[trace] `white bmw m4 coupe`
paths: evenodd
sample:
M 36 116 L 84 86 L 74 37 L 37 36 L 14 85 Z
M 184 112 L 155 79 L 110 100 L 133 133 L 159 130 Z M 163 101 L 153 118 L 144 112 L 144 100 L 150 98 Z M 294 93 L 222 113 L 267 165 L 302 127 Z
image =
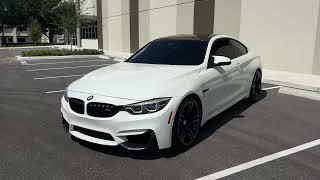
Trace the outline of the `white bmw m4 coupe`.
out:
M 158 39 L 149 43 L 132 55 L 128 60 L 96 70 L 75 81 L 67 87 L 61 101 L 62 120 L 67 130 L 74 139 L 78 139 L 102 145 L 115 146 L 119 145 L 131 150 L 140 150 L 155 147 L 160 149 L 171 148 L 188 148 L 194 144 L 199 133 L 200 127 L 210 119 L 243 99 L 248 99 L 256 103 L 261 93 L 261 81 L 262 73 L 260 57 L 256 53 L 234 38 L 223 35 L 198 36 L 192 35 L 177 35 Z

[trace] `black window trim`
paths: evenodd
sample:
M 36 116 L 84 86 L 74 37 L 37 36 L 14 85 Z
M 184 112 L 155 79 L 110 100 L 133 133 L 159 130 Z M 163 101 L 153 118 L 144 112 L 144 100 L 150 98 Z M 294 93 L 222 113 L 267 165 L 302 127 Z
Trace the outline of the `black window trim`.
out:
M 209 50 L 210 52 L 209 53 L 209 57 L 207 63 L 207 69 L 213 68 L 209 66 L 210 61 L 212 56 L 212 48 L 216 42 L 220 40 L 227 39 L 228 40 L 228 44 L 230 44 L 230 43 L 229 39 L 231 38 L 226 37 L 222 37 L 218 38 L 213 41 Z
M 239 43 L 244 47 L 245 47 L 246 53 L 243 55 L 248 54 L 249 51 L 248 50 L 247 45 L 246 47 L 243 43 L 236 39 L 232 38 L 227 38 L 230 40 L 228 41 L 233 40 Z M 231 44 L 230 41 L 229 43 Z

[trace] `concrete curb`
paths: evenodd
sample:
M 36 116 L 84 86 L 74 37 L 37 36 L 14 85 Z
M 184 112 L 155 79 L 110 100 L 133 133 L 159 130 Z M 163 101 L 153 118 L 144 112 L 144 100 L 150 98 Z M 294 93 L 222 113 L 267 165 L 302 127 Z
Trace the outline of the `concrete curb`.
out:
M 52 46 L 25 46 L 23 47 L 0 47 L 0 49 L 31 49 L 36 48 L 34 49 L 39 48 L 55 48 Z
M 93 57 L 99 58 L 100 55 L 71 55 L 67 56 L 34 56 L 28 57 L 16 56 L 17 60 L 21 61 L 25 61 L 40 60 L 48 60 L 65 59 L 72 59 L 76 58 L 74 59 L 85 58 L 95 58 Z
M 278 92 L 284 94 L 296 96 L 301 97 L 307 98 L 315 100 L 320 101 L 320 93 L 318 92 L 309 91 L 298 89 L 286 87 L 281 87 L 283 88 L 280 88 Z
M 123 61 L 124 61 L 129 58 L 132 54 L 133 53 L 119 52 L 107 50 L 104 50 L 104 52 L 105 56 L 106 56 L 116 61 L 122 62 Z
M 122 62 L 126 60 L 125 58 L 120 58 L 114 57 L 107 55 L 99 55 L 98 58 L 111 60 L 119 62 Z
M 314 92 L 320 93 L 320 87 L 308 85 L 304 85 L 295 83 L 280 81 L 276 80 L 262 79 L 262 82 L 270 84 L 279 85 L 285 87 L 297 89 L 302 90 Z

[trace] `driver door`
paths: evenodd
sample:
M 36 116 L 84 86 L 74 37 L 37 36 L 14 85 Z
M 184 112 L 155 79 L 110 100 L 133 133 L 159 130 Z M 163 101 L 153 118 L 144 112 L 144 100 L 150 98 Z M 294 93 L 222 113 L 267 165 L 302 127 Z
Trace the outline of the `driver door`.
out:
M 232 59 L 232 53 L 229 42 L 228 38 L 221 38 L 214 41 L 211 49 L 208 67 L 205 73 L 205 80 L 202 88 L 204 92 L 205 100 L 206 110 L 208 117 L 212 117 L 219 113 L 232 103 L 235 98 L 236 98 L 238 89 L 238 84 L 236 80 L 240 73 L 236 63 L 231 62 L 230 65 L 219 66 L 209 65 L 214 64 L 214 59 L 210 58 L 213 56 L 223 56 Z

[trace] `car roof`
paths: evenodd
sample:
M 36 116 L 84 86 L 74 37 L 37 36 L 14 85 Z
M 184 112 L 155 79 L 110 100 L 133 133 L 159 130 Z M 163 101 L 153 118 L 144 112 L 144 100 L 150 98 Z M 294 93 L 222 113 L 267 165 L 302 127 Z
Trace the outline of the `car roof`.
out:
M 158 40 L 195 40 L 204 41 L 208 41 L 213 37 L 219 35 L 217 34 L 208 34 L 196 35 L 186 34 L 182 34 L 180 35 L 176 35 L 164 37 L 157 39 Z

